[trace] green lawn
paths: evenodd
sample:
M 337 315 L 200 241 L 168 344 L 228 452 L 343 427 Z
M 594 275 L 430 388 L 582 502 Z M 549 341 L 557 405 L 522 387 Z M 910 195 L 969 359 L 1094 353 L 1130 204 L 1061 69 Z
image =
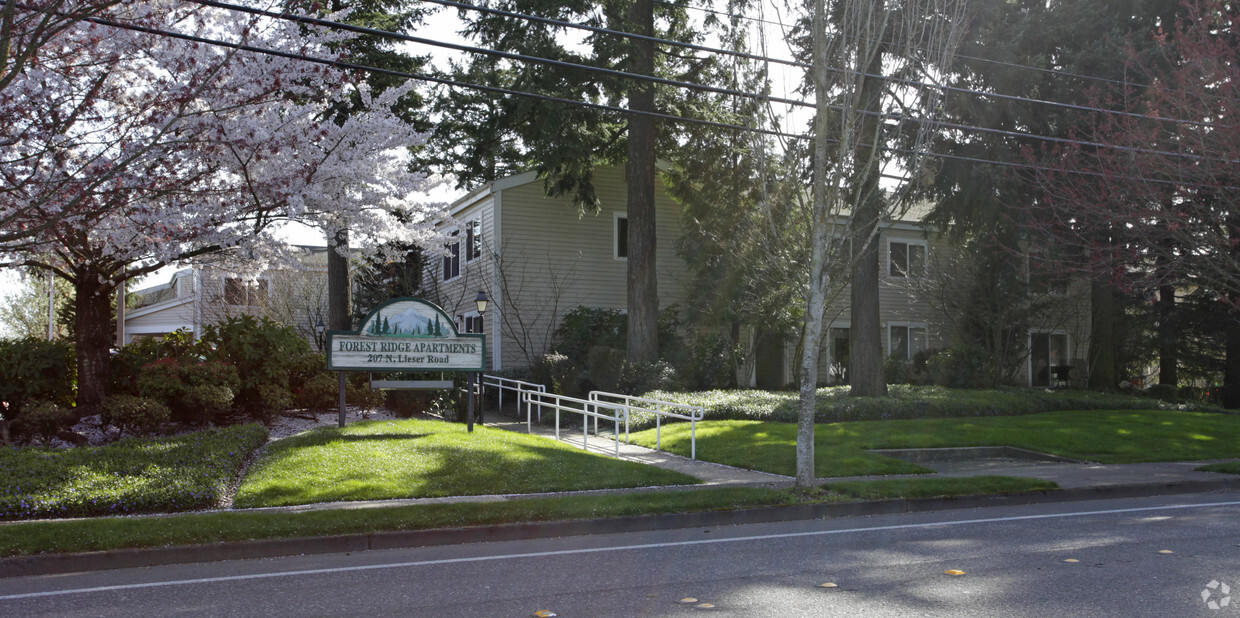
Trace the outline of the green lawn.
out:
M 358 509 L 337 509 L 296 513 L 264 511 L 238 511 L 185 514 L 154 518 L 112 517 L 58 521 L 24 522 L 0 525 L 0 556 L 10 556 L 217 543 L 232 541 L 354 534 L 484 525 L 729 510 L 900 497 L 969 495 L 1055 489 L 1054 484 L 1034 479 L 1004 479 L 1000 477 L 978 477 L 974 479 L 913 479 L 893 486 L 886 481 L 862 481 L 807 494 L 767 488 L 709 488 L 652 492 L 535 497 L 500 502 L 429 504 Z
M 596 455 L 544 438 L 479 426 L 470 435 L 464 425 L 425 420 L 367 421 L 340 428 L 322 428 L 270 444 L 243 480 L 235 500 L 238 507 L 278 506 L 332 501 L 530 493 L 686 484 L 698 483 L 697 479 L 675 472 Z
M 816 475 L 830 477 L 907 472 L 900 467 L 912 465 L 863 452 L 868 449 L 960 447 L 969 446 L 1010 446 L 1101 463 L 1131 463 L 1157 461 L 1188 461 L 1240 457 L 1240 415 L 1159 410 L 1092 410 L 1051 412 L 1024 416 L 876 421 L 818 424 L 815 433 Z M 754 421 L 707 421 L 698 424 L 698 457 L 705 460 L 786 475 L 795 473 L 795 425 Z M 689 452 L 689 424 L 679 423 L 663 427 L 663 448 L 685 455 Z M 635 444 L 654 446 L 653 429 L 632 434 Z
M 1200 471 L 1215 472 L 1231 474 L 1240 474 L 1240 462 L 1226 462 L 1199 466 L 1196 470 Z

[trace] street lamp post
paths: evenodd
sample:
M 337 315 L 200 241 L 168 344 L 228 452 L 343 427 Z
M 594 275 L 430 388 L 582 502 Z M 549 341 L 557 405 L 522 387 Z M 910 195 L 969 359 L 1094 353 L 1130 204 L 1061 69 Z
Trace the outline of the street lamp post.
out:
M 468 432 L 472 432 L 474 423 L 474 385 L 480 382 L 480 375 L 476 372 L 469 372 L 467 378 L 467 404 Z M 476 307 L 479 315 L 478 324 L 484 323 L 484 316 L 489 300 L 484 290 L 479 292 L 475 299 Z M 480 409 L 479 412 L 479 424 L 481 424 L 482 418 Z

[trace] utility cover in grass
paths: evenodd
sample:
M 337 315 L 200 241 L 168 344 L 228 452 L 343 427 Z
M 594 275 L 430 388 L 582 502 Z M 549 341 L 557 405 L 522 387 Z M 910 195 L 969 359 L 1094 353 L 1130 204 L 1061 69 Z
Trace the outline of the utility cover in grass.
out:
M 306 504 L 320 502 L 548 492 L 690 484 L 698 483 L 698 479 L 679 473 L 589 453 L 551 439 L 479 426 L 470 434 L 464 425 L 425 420 L 367 421 L 341 428 L 322 428 L 271 443 L 250 469 L 239 489 L 235 505 L 241 508 Z

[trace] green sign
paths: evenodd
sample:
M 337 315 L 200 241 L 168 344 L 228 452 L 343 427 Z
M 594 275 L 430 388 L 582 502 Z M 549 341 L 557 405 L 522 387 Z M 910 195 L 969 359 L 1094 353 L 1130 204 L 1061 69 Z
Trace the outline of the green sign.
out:
M 383 372 L 396 371 L 483 371 L 485 367 L 485 334 L 459 334 L 452 319 L 439 307 L 425 300 L 414 298 L 397 298 L 384 303 L 370 312 L 357 331 L 329 331 L 327 343 L 328 369 L 334 371 L 349 370 Z

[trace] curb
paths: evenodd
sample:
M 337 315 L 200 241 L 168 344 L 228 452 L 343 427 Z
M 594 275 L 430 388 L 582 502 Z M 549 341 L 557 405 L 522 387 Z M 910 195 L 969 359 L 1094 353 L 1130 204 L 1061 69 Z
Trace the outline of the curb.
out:
M 430 546 L 716 526 L 1003 506 L 1017 506 L 1121 498 L 1151 497 L 1240 489 L 1240 477 L 1214 480 L 1101 486 L 1020 493 L 920 499 L 906 499 L 789 506 L 568 521 L 525 523 L 459 528 L 228 542 L 204 545 L 118 550 L 71 554 L 48 554 L 0 558 L 0 578 L 4 578 L 189 563 Z

